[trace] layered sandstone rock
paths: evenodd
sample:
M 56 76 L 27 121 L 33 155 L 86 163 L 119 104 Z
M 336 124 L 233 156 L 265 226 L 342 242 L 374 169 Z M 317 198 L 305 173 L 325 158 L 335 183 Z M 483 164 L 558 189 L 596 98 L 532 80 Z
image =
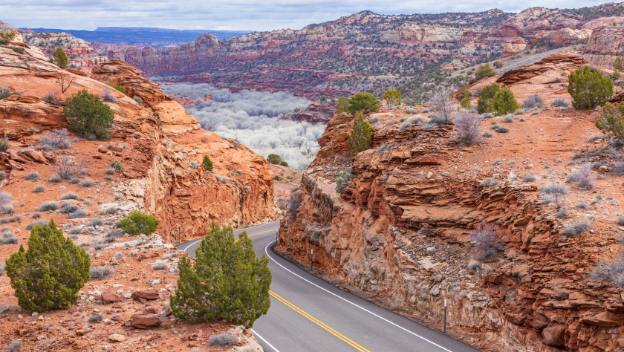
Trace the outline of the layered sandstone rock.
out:
M 611 69 L 614 61 L 624 50 L 624 25 L 620 25 L 618 26 L 608 26 L 600 28 L 594 30 L 586 45 L 584 46 L 583 51 L 585 58 L 593 64 L 604 68 Z
M 396 110 L 373 114 L 368 119 L 374 126 L 373 146 L 352 159 L 348 152 L 347 142 L 353 119 L 345 114 L 333 117 L 320 141 L 321 149 L 316 159 L 304 173 L 301 185 L 291 201 L 290 213 L 281 223 L 277 250 L 334 283 L 434 328 L 441 329 L 444 302 L 448 302 L 450 334 L 485 351 L 618 351 L 624 349 L 624 291 L 609 282 L 593 279 L 591 273 L 602 260 L 613 260 L 619 252 L 613 214 L 620 212 L 619 201 L 592 203 L 591 211 L 567 206 L 568 218 L 561 220 L 555 217 L 556 207 L 544 203 L 538 191 L 544 185 L 555 182 L 564 183 L 574 164 L 574 153 L 597 131 L 591 113 L 554 109 L 527 112 L 513 117 L 508 132 L 483 139 L 480 144 L 465 148 L 455 143 L 453 126 L 428 124 L 429 112 L 422 109 L 408 112 Z M 569 65 L 582 63 L 578 58 L 553 57 L 535 66 L 523 68 L 521 72 L 533 72 L 529 80 L 521 74 L 507 76 L 512 88 L 546 96 L 560 96 L 549 76 L 560 76 L 568 72 Z M 566 199 L 570 205 L 590 202 L 598 195 L 611 195 L 620 182 L 616 177 L 605 175 L 594 187 L 594 193 L 572 188 Z M 482 227 L 491 227 L 502 250 L 486 260 L 478 256 L 479 242 L 471 234 Z M 592 218 L 590 230 L 578 236 L 564 236 L 563 227 Z M 351 170 L 353 178 L 342 193 L 336 192 L 336 177 L 346 170 Z M 505 123 L 503 117 L 481 123 L 482 132 L 495 124 Z M 524 183 L 522 174 L 537 176 L 537 183 Z
M 0 133 L 12 140 L 26 142 L 26 139 L 52 129 L 66 127 L 61 106 L 41 99 L 48 94 L 64 100 L 83 89 L 95 94 L 113 96 L 108 104 L 115 113 L 112 141 L 125 143 L 125 148 L 113 151 L 124 165 L 125 182 L 131 186 L 127 196 L 142 200 L 145 208 L 162 220 L 158 232 L 169 240 L 177 242 L 204 234 L 213 223 L 240 225 L 255 223 L 275 217 L 276 211 L 273 198 L 273 182 L 268 163 L 243 145 L 202 130 L 195 118 L 187 114 L 181 105 L 164 94 L 159 87 L 142 76 L 139 71 L 123 62 L 107 62 L 93 68 L 92 78 L 65 71 L 27 52 L 19 53 L 4 45 L 0 49 L 0 87 L 6 87 L 17 93 L 0 102 L 2 111 Z M 200 165 L 204 156 L 209 156 L 215 166 L 213 172 L 204 172 Z M 127 94 L 116 91 L 108 85 L 114 83 L 122 86 Z M 98 148 L 103 154 L 111 151 Z

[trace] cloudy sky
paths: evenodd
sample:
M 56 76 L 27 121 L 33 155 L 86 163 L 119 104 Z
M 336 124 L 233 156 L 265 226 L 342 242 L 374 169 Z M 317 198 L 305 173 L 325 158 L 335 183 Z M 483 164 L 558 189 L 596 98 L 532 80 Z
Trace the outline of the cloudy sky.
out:
M 533 0 L 517 1 L 481 0 L 409 0 L 381 1 L 359 0 L 266 0 L 259 1 L 243 0 L 142 0 L 135 1 L 105 0 L 0 0 L 0 19 L 14 26 L 21 27 L 45 27 L 71 29 L 93 29 L 99 26 L 141 26 L 185 29 L 266 30 L 285 28 L 300 28 L 308 24 L 326 21 L 363 10 L 370 10 L 383 14 L 435 13 L 451 11 L 479 11 L 497 7 L 507 11 L 516 12 L 530 6 L 561 7 L 566 8 L 588 6 L 608 2 L 603 0 Z

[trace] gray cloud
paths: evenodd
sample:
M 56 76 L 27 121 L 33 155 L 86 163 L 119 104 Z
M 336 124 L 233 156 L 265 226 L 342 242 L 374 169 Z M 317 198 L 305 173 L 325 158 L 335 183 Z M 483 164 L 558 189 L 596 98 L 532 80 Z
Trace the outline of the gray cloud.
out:
M 302 169 L 310 163 L 318 150 L 317 140 L 324 130 L 325 125 L 281 119 L 280 115 L 305 107 L 311 103 L 307 99 L 294 96 L 284 92 L 272 93 L 246 90 L 236 93 L 232 93 L 225 89 L 218 89 L 208 84 L 176 83 L 166 83 L 161 85 L 166 92 L 174 96 L 185 96 L 195 101 L 199 101 L 206 95 L 212 95 L 213 100 L 193 105 L 187 110 L 198 119 L 204 128 L 215 132 L 222 136 L 236 139 L 264 157 L 271 153 L 279 154 L 288 162 L 291 167 Z
M 190 0 L 173 2 L 168 0 L 141 0 L 129 1 L 107 0 L 3 0 L 0 4 L 2 20 L 19 27 L 48 27 L 74 29 L 92 29 L 98 26 L 145 26 L 187 29 L 212 29 L 267 30 L 285 28 L 300 28 L 308 24 L 326 21 L 363 10 L 370 10 L 384 14 L 436 13 L 451 11 L 479 11 L 494 8 L 515 12 L 534 6 L 567 8 L 596 5 L 607 1 L 602 0 L 528 0 L 521 2 L 501 2 L 497 0 L 460 0 L 441 2 L 437 0 L 403 1 L 388 2 L 365 0 L 340 0 L 336 1 L 318 0 L 267 0 L 263 1 L 249 0 Z

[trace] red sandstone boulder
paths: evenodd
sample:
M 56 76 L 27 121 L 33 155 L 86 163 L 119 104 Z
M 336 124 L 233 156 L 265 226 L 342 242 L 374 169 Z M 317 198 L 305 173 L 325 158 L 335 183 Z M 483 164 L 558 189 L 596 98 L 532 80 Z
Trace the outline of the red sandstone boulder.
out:
M 543 339 L 543 343 L 549 346 L 558 347 L 563 347 L 565 344 L 564 336 L 565 334 L 565 326 L 563 325 L 554 323 L 545 328 L 542 332 Z
M 158 315 L 154 314 L 136 314 L 131 317 L 130 324 L 133 328 L 142 329 L 155 328 L 161 326 L 161 321 Z
M 116 303 L 122 301 L 122 297 L 117 294 L 113 292 L 108 291 L 104 291 L 101 295 L 101 299 L 102 303 L 107 304 Z
M 157 290 L 152 289 L 148 289 L 148 290 L 137 291 L 133 292 L 131 297 L 135 300 L 143 303 L 144 302 L 150 300 L 155 300 L 159 299 L 159 294 Z

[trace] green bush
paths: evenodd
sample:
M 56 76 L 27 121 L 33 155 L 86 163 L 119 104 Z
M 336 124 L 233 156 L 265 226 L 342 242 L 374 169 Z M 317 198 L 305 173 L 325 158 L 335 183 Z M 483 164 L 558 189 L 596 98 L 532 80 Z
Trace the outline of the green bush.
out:
M 64 114 L 67 118 L 70 129 L 78 135 L 88 139 L 106 139 L 110 138 L 110 132 L 113 122 L 113 111 L 97 97 L 83 90 L 67 100 L 64 109 Z
M 27 252 L 21 245 L 18 251 L 10 256 L 6 263 L 6 269 L 20 306 L 29 311 L 42 312 L 57 309 L 67 309 L 77 300 L 79 291 L 90 278 L 90 260 L 88 255 L 68 238 L 64 237 L 52 220 L 49 224 L 40 224 L 33 226 L 28 243 Z
M 615 60 L 613 64 L 613 69 L 620 72 L 624 71 L 624 56 L 618 56 Z
M 0 152 L 7 152 L 10 148 L 9 142 L 8 139 L 4 138 L 0 138 Z
M 337 99 L 336 108 L 336 114 L 344 113 L 349 111 L 349 99 L 347 98 L 341 97 Z
M 53 59 L 57 66 L 61 68 L 65 68 L 68 64 L 68 58 L 66 54 L 62 48 L 59 47 L 54 50 L 53 55 Z
M 285 160 L 283 160 L 281 156 L 277 154 L 269 154 L 267 158 L 268 161 L 272 164 L 286 166 L 287 168 L 288 164 Z
M 475 73 L 475 80 L 480 80 L 484 78 L 491 77 L 496 75 L 496 71 L 491 67 L 489 63 L 486 63 L 479 66 Z
M 477 105 L 477 109 L 480 114 L 494 112 L 494 99 L 500 88 L 497 84 L 491 84 L 485 87 L 484 87 L 479 96 L 479 99 Z
M 372 93 L 366 92 L 359 92 L 349 98 L 349 103 L 348 110 L 352 115 L 360 111 L 366 113 L 374 112 L 378 111 L 381 105 L 378 99 Z
M 335 188 L 337 193 L 342 193 L 342 192 L 351 181 L 353 179 L 353 175 L 351 169 L 349 169 L 341 171 L 336 180 L 336 188 Z
M 624 102 L 616 105 L 609 103 L 607 103 L 604 107 L 601 115 L 596 122 L 596 126 L 604 132 L 610 134 L 615 138 L 619 140 L 624 140 Z
M 463 109 L 467 110 L 471 110 L 472 108 L 472 106 L 470 98 L 470 93 L 468 89 L 466 88 L 464 88 L 460 96 L 460 105 Z
M 365 121 L 361 112 L 357 112 L 355 115 L 353 127 L 351 134 L 348 141 L 350 149 L 352 155 L 356 155 L 360 152 L 369 149 L 372 143 L 373 130 L 369 123 Z
M 244 231 L 236 241 L 231 227 L 213 226 L 210 232 L 202 241 L 196 252 L 195 264 L 184 256 L 179 263 L 179 277 L 176 290 L 169 301 L 174 317 L 184 321 L 195 322 L 209 322 L 224 321 L 251 327 L 260 316 L 267 313 L 270 306 L 269 291 L 271 277 L 267 257 L 257 258 L 251 241 Z
M 118 227 L 122 229 L 126 233 L 131 235 L 135 235 L 144 234 L 149 235 L 155 232 L 159 222 L 155 217 L 147 213 L 138 210 L 134 210 L 127 215 L 118 222 Z
M 499 89 L 495 96 L 493 100 L 494 112 L 498 115 L 504 115 L 509 114 L 514 112 L 520 108 L 520 104 L 516 100 L 513 94 L 509 88 L 505 87 L 506 88 Z
M 126 94 L 127 92 L 126 88 L 121 85 L 118 83 L 117 83 L 114 82 L 109 85 L 112 87 L 116 90 L 122 93 Z
M 209 157 L 206 154 L 203 158 L 202 163 L 202 165 L 205 171 L 212 171 L 213 169 L 213 164 Z
M 401 104 L 401 94 L 399 90 L 395 88 L 390 88 L 384 93 L 383 97 L 386 102 L 391 105 L 397 106 Z
M 602 105 L 606 102 L 613 96 L 614 90 L 612 81 L 608 76 L 604 75 L 597 70 L 593 69 L 588 66 L 584 66 L 570 74 L 569 80 L 568 91 L 573 100 L 572 103 L 575 109 L 593 109 L 598 106 Z
M 5 45 L 8 44 L 14 40 L 16 36 L 16 32 L 13 30 L 4 30 L 0 31 L 0 43 L 1 45 Z

